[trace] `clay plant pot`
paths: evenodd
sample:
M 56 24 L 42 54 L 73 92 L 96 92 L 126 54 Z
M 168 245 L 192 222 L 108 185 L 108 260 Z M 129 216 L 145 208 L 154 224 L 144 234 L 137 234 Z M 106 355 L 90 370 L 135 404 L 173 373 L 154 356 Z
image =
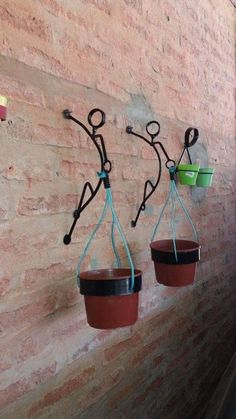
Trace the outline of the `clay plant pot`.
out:
M 93 327 L 99 329 L 110 329 L 128 326 L 134 324 L 138 317 L 139 293 L 142 287 L 142 272 L 138 270 L 135 270 L 133 290 L 130 290 L 131 284 L 131 268 L 118 268 L 116 269 L 105 269 L 82 272 L 80 275 L 80 292 L 84 297 L 88 324 Z
M 211 186 L 214 172 L 214 169 L 212 168 L 200 168 L 197 176 L 196 185 L 199 187 L 209 187 Z
M 196 270 L 196 264 L 200 259 L 200 246 L 198 242 L 177 239 L 176 242 L 176 246 L 178 261 L 176 261 L 173 245 L 173 240 L 160 240 L 150 243 L 152 258 L 154 264 L 156 279 L 158 283 L 168 286 L 172 286 L 176 287 L 185 286 L 193 283 Z
M 197 177 L 199 170 L 199 165 L 197 164 L 183 164 L 177 166 L 177 173 L 180 184 L 185 185 L 194 186 L 196 183 Z
M 6 117 L 7 107 L 6 109 L 7 103 L 7 98 L 5 96 L 1 96 L 0 94 L 0 120 L 4 121 L 5 119 L 6 121 Z

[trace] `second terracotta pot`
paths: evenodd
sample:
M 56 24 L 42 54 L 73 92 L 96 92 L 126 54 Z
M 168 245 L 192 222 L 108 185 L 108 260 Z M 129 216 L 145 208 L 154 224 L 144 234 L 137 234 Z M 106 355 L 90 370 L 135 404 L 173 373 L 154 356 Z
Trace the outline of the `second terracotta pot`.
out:
M 173 244 L 173 240 L 160 240 L 150 243 L 152 258 L 154 264 L 156 279 L 158 283 L 168 286 L 185 286 L 193 283 L 195 277 L 196 267 L 196 262 L 200 260 L 200 247 L 199 243 L 192 241 L 176 239 L 176 245 L 178 261 L 176 261 Z

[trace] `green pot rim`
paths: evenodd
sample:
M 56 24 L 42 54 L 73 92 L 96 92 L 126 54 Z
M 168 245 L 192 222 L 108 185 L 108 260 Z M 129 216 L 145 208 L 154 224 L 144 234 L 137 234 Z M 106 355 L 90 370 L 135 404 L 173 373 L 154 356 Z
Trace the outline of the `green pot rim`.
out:
M 199 174 L 213 174 L 215 170 L 214 168 L 200 168 L 199 170 Z
M 177 171 L 182 171 L 197 172 L 199 171 L 199 167 L 201 167 L 197 164 L 181 164 L 183 165 L 178 165 L 177 167 Z

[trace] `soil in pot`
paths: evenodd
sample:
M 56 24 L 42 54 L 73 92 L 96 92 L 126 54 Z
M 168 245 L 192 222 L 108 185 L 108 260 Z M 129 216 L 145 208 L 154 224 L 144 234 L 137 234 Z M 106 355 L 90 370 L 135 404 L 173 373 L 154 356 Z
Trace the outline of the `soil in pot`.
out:
M 130 289 L 131 283 L 131 268 L 118 268 L 116 269 L 105 269 L 82 272 L 80 275 L 80 292 L 84 296 L 87 319 L 89 326 L 100 329 L 109 329 L 128 326 L 134 324 L 138 318 L 139 292 L 142 287 L 142 272 L 138 270 L 135 270 L 134 275 L 134 286 L 132 290 Z
M 200 260 L 200 246 L 198 242 L 177 239 L 176 241 L 176 245 L 178 261 L 176 261 L 173 244 L 173 240 L 160 240 L 153 242 L 150 244 L 157 282 L 167 286 L 185 286 L 193 283 L 196 270 L 196 262 Z

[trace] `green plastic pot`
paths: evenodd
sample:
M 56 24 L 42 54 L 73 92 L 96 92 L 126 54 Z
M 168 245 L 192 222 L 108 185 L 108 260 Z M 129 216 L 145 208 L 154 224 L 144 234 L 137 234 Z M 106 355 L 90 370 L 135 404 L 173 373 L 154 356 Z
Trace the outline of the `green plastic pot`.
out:
M 196 182 L 199 170 L 199 165 L 197 164 L 182 164 L 177 166 L 177 173 L 179 182 L 183 185 L 188 185 L 193 186 L 197 183 Z
M 199 187 L 209 187 L 211 186 L 214 172 L 214 169 L 212 168 L 200 168 L 197 176 L 196 185 Z

